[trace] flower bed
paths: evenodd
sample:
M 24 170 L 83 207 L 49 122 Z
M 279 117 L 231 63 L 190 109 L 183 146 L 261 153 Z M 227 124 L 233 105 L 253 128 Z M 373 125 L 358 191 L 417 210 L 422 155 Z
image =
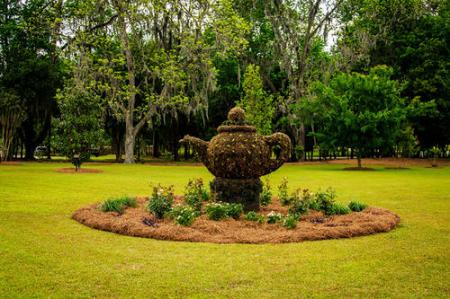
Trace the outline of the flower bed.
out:
M 191 226 L 184 226 L 178 224 L 170 218 L 157 218 L 147 210 L 148 198 L 141 197 L 136 199 L 136 206 L 126 208 L 123 213 L 111 212 L 102 212 L 98 203 L 79 209 L 73 214 L 72 218 L 81 223 L 92 228 L 108 231 L 125 235 L 165 240 L 200 242 L 223 243 L 280 243 L 355 237 L 390 231 L 396 227 L 400 220 L 399 216 L 385 209 L 373 207 L 369 207 L 360 212 L 354 212 L 342 215 L 326 215 L 322 212 L 311 210 L 307 213 L 300 216 L 297 225 L 293 228 L 287 229 L 281 221 L 272 225 L 266 221 L 262 222 L 246 220 L 245 214 L 236 219 L 229 217 L 219 221 L 210 220 L 206 214 L 201 214 L 193 221 Z M 266 206 L 262 207 L 258 215 L 278 214 L 288 215 L 288 207 L 282 206 L 277 198 L 273 198 L 272 203 Z M 183 196 L 175 196 L 174 201 L 175 206 L 184 202 Z

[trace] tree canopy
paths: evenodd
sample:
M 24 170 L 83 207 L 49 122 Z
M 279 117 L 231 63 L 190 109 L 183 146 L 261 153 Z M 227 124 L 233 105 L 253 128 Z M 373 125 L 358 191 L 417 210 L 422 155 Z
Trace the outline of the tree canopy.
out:
M 180 147 L 178 140 L 185 134 L 194 134 L 207 139 L 213 136 L 218 125 L 225 120 L 227 111 L 237 103 L 247 110 L 248 119 L 263 133 L 281 131 L 289 135 L 293 145 L 290 159 L 295 161 L 320 148 L 320 152 L 344 153 L 348 149 L 363 156 L 386 155 L 416 156 L 438 150 L 444 156 L 450 143 L 449 54 L 450 25 L 448 21 L 450 8 L 448 1 L 410 0 L 315 0 L 311 1 L 211 0 L 144 1 L 100 0 L 69 1 L 53 0 L 27 0 L 23 1 L 3 1 L 0 7 L 0 89 L 2 145 L 6 160 L 18 156 L 33 160 L 36 146 L 45 145 L 53 154 L 62 151 L 59 126 L 69 115 L 63 103 L 90 107 L 90 101 L 100 110 L 94 113 L 97 125 L 84 127 L 104 131 L 106 149 L 127 163 L 133 163 L 143 155 L 171 155 L 177 160 Z M 339 126 L 339 136 L 325 118 L 345 119 Z M 357 127 L 364 131 L 363 139 L 354 141 Z M 184 145 L 185 158 L 191 158 L 192 152 L 188 145 Z M 435 109 L 422 113 L 427 103 L 434 103 Z M 338 108 L 348 114 L 336 114 Z

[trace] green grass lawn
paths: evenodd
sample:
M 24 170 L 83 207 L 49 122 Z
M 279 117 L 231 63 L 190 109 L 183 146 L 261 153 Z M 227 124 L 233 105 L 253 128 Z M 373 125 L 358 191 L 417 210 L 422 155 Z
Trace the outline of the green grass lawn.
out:
M 271 175 L 272 185 L 277 185 L 283 176 L 288 176 L 291 189 L 298 186 L 315 190 L 332 186 L 338 192 L 338 201 L 346 202 L 357 199 L 374 206 L 385 207 L 399 214 L 402 219 L 400 227 L 388 233 L 358 238 L 273 245 L 228 245 L 161 241 L 123 236 L 91 229 L 70 219 L 71 213 L 83 205 L 120 195 L 149 195 L 152 183 L 174 184 L 178 193 L 182 191 L 189 178 L 200 177 L 210 181 L 211 176 L 203 166 L 102 165 L 86 166 L 105 170 L 99 174 L 70 174 L 56 173 L 55 168 L 70 167 L 68 163 L 28 163 L 17 166 L 0 166 L 0 297 L 134 297 L 138 298 L 165 297 L 221 298 L 362 297 L 450 297 L 450 168 L 414 168 L 406 170 L 390 170 L 379 168 L 372 172 L 342 171 L 343 165 L 285 166 Z

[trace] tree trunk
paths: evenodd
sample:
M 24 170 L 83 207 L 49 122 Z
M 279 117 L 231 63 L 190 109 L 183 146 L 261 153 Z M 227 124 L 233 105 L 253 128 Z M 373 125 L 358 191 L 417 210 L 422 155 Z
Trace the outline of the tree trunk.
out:
M 115 160 L 116 162 L 120 162 L 121 158 L 121 144 L 119 143 L 116 144 L 115 155 Z
M 153 141 L 152 156 L 155 158 L 159 158 L 160 156 L 159 140 L 157 134 L 157 133 L 154 128 L 153 133 Z
M 118 127 L 116 127 L 114 131 L 114 137 L 112 141 L 112 146 L 115 152 L 115 160 L 116 162 L 120 162 L 121 158 L 122 138 Z
M 302 122 L 300 126 L 300 135 L 299 142 L 300 144 L 303 148 L 302 157 L 297 157 L 303 161 L 307 160 L 306 159 L 306 132 L 304 123 Z
M 36 159 L 34 157 L 34 151 L 37 145 L 31 140 L 27 140 L 29 139 L 25 140 L 24 139 L 25 151 L 25 161 L 26 159 L 28 161 Z
M 51 124 L 48 132 L 48 136 L 47 151 L 47 159 L 50 160 L 51 160 L 51 135 L 52 133 L 51 128 Z
M 178 151 L 179 149 L 179 145 L 178 141 L 174 141 L 172 144 L 172 148 L 174 161 L 179 161 L 179 155 Z
M 135 163 L 134 154 L 135 138 L 134 129 L 132 124 L 129 124 L 129 120 L 127 119 L 126 129 L 125 138 L 125 158 L 124 163 L 128 164 Z

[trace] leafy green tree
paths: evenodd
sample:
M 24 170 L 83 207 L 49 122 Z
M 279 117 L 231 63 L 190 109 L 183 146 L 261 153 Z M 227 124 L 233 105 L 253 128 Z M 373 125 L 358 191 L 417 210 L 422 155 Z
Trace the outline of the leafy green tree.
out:
M 49 134 L 51 117 L 55 109 L 54 96 L 57 88 L 61 86 L 62 80 L 61 74 L 63 69 L 56 53 L 56 46 L 60 20 L 57 16 L 61 1 L 28 0 L 30 1 L 2 1 L 0 8 L 0 87 L 10 90 L 17 96 L 26 114 L 26 118 L 22 123 L 20 131 L 21 138 L 25 148 L 25 159 L 32 159 L 36 146 L 42 143 Z
M 378 66 L 371 69 L 368 75 L 357 73 L 348 74 L 344 73 L 338 75 L 331 80 L 329 86 L 319 82 L 312 87 L 315 97 L 303 104 L 302 109 L 304 113 L 310 113 L 320 125 L 316 134 L 320 145 L 326 147 L 333 147 L 344 146 L 356 150 L 358 164 L 360 168 L 362 157 L 373 150 L 385 148 L 392 148 L 398 141 L 408 126 L 408 115 L 417 114 L 428 107 L 409 104 L 401 96 L 401 87 L 397 81 L 391 79 L 393 69 L 385 66 Z
M 271 0 L 266 2 L 265 11 L 266 17 L 270 20 L 274 34 L 274 41 L 273 45 L 275 49 L 276 60 L 288 78 L 288 90 L 281 109 L 284 113 L 284 117 L 283 121 L 287 128 L 293 144 L 293 149 L 300 147 L 304 148 L 306 144 L 306 135 L 305 120 L 298 119 L 299 115 L 296 115 L 291 108 L 294 107 L 301 102 L 305 95 L 309 85 L 312 82 L 311 77 L 317 68 L 317 62 L 315 55 L 313 55 L 314 50 L 320 44 L 324 44 L 335 19 L 339 8 L 343 0 L 313 0 L 309 1 L 289 0 L 285 0 L 275 1 Z M 294 150 L 292 153 L 294 160 L 297 158 Z M 328 72 L 322 69 L 323 74 Z M 326 64 L 327 67 L 333 64 Z
M 54 138 L 54 144 L 57 150 L 64 155 L 69 158 L 78 170 L 83 162 L 90 158 L 92 148 L 98 147 L 102 144 L 104 136 L 102 121 L 102 114 L 99 97 L 97 96 L 76 79 L 73 79 L 68 81 L 63 90 L 59 92 L 56 96 L 60 113 L 60 117 L 54 120 L 54 127 L 55 131 Z
M 225 0 L 219 1 L 163 1 L 151 2 L 140 0 L 128 1 L 115 0 L 103 2 L 84 13 L 84 23 L 76 29 L 77 37 L 74 44 L 90 49 L 84 52 L 92 56 L 92 70 L 98 74 L 96 82 L 99 93 L 104 94 L 108 106 L 114 111 L 114 115 L 125 123 L 125 163 L 133 163 L 136 137 L 147 123 L 165 121 L 166 117 L 177 119 L 180 112 L 187 115 L 206 113 L 209 94 L 215 89 L 215 71 L 212 61 L 212 55 L 226 55 L 231 52 L 236 52 L 247 43 L 241 36 L 246 32 L 246 23 L 235 14 L 230 1 Z M 96 26 L 85 26 L 97 15 L 104 15 Z M 78 48 L 71 52 L 77 53 Z
M 450 100 L 448 96 L 450 89 L 450 65 L 447 60 L 450 55 L 449 41 L 450 37 L 450 26 L 448 21 L 450 16 L 450 1 L 396 0 L 389 1 L 379 0 L 346 0 L 341 8 L 341 12 L 343 28 L 340 34 L 337 48 L 343 60 L 341 66 L 354 71 L 364 71 L 368 68 L 380 64 L 385 64 L 394 68 L 393 78 L 406 83 L 402 95 L 411 99 L 419 97 L 422 102 L 435 100 L 438 114 L 422 115 L 411 119 L 413 128 L 422 148 L 430 148 L 436 145 L 443 148 L 450 143 Z
M 271 128 L 274 111 L 273 96 L 269 95 L 264 91 L 260 73 L 260 67 L 251 64 L 247 66 L 243 83 L 244 97 L 239 101 L 238 105 L 242 107 L 246 112 L 246 119 L 256 127 L 259 133 L 264 134 L 269 134 L 272 132 Z

